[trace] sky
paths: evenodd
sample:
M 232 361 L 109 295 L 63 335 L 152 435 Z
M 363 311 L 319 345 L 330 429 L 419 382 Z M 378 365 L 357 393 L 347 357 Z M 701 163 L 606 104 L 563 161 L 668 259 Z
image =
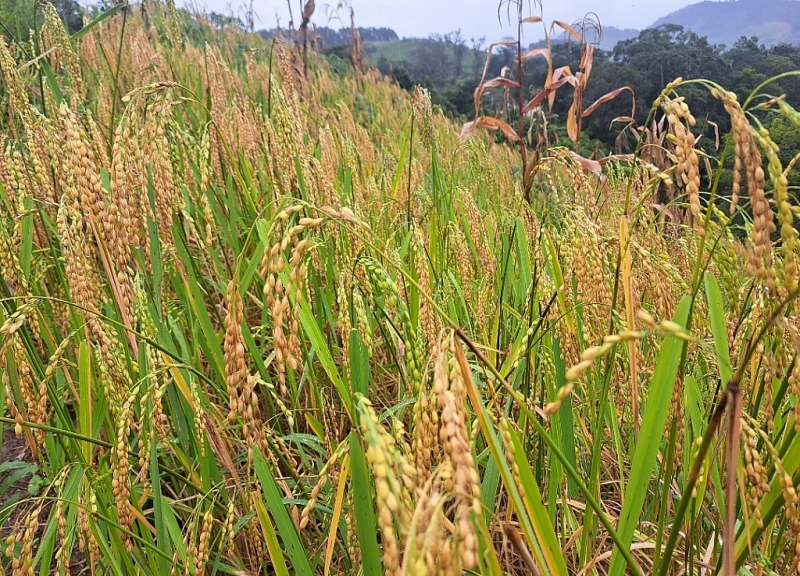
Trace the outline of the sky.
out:
M 349 0 L 355 14 L 355 25 L 365 27 L 390 27 L 401 37 L 426 37 L 433 33 L 446 33 L 460 29 L 463 37 L 467 39 L 485 36 L 488 43 L 515 34 L 515 26 L 510 26 L 503 10 L 502 27 L 497 16 L 498 0 Z M 560 20 L 572 23 L 593 11 L 599 18 L 601 25 L 622 28 L 644 29 L 661 17 L 682 7 L 701 0 L 543 0 L 543 14 L 545 21 Z M 257 29 L 274 29 L 278 18 L 283 28 L 289 24 L 289 11 L 286 0 L 252 0 Z M 344 25 L 349 27 L 349 11 L 340 10 L 342 24 L 334 19 L 328 24 L 329 14 L 334 13 L 339 0 L 316 0 L 316 8 L 312 22 L 338 29 Z M 193 0 L 193 4 L 205 10 L 240 16 L 249 0 Z M 528 25 L 525 39 L 532 41 L 541 38 L 541 25 Z M 290 0 L 295 26 L 299 25 L 302 0 Z M 539 15 L 538 9 L 533 13 Z

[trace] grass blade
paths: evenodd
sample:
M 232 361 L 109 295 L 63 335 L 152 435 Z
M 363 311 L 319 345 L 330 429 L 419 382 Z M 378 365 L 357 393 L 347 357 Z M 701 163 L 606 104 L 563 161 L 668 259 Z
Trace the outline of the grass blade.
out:
M 623 545 L 629 549 L 632 542 L 634 533 L 638 526 L 642 509 L 663 437 L 663 433 L 669 412 L 672 394 L 685 341 L 670 337 L 662 345 L 644 408 L 641 429 L 649 431 L 647 435 L 641 438 L 636 447 L 633 457 L 631 471 L 623 501 L 623 506 L 619 522 L 618 533 Z M 691 299 L 686 295 L 680 302 L 675 312 L 674 321 L 680 325 L 685 327 L 690 311 Z M 622 576 L 625 568 L 624 559 L 615 547 L 609 571 L 610 576 Z
M 285 508 L 281 494 L 269 466 L 258 448 L 254 448 L 254 467 L 263 491 L 265 504 L 276 526 L 283 545 L 283 549 L 288 557 L 295 574 L 299 576 L 313 576 L 314 572 L 301 542 L 295 526 Z M 262 528 L 266 524 L 272 523 L 262 521 Z
M 372 503 L 373 501 L 372 490 L 367 469 L 365 456 L 356 432 L 351 432 L 350 437 L 350 452 L 352 467 L 352 480 L 353 500 L 358 538 L 362 556 L 363 572 L 365 576 L 382 576 L 379 546 L 376 537 L 379 532 Z

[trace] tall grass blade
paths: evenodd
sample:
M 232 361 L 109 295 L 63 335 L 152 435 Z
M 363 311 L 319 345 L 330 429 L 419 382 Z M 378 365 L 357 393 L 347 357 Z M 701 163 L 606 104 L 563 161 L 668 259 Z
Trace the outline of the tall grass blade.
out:
M 294 574 L 301 576 L 313 576 L 314 572 L 309 559 L 306 555 L 305 549 L 300 540 L 297 530 L 286 509 L 277 484 L 269 466 L 258 448 L 254 448 L 254 468 L 264 495 L 264 502 L 276 527 L 282 543 L 282 548 L 288 557 Z M 262 519 L 262 525 L 273 525 L 266 519 Z M 270 527 L 265 528 L 268 532 Z
M 373 502 L 372 489 L 368 474 L 365 456 L 358 437 L 355 432 L 351 432 L 349 441 L 352 470 L 352 479 L 353 501 L 359 545 L 361 549 L 364 576 L 382 576 L 380 552 L 377 540 L 379 531 L 372 502 Z
M 672 394 L 685 341 L 670 336 L 663 344 L 659 354 L 651 384 L 646 396 L 641 429 L 649 433 L 640 439 L 635 449 L 619 522 L 618 533 L 623 545 L 630 549 L 635 531 L 639 525 L 642 509 L 659 452 L 670 407 Z M 686 325 L 691 307 L 691 298 L 684 295 L 677 308 L 673 320 L 682 327 Z M 622 576 L 625 569 L 624 559 L 617 548 L 614 549 L 609 570 L 609 576 Z

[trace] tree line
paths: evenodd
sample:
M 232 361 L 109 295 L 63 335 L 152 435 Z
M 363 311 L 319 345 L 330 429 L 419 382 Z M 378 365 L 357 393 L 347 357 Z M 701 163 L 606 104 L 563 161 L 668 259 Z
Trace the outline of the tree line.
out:
M 651 105 L 667 83 L 676 78 L 710 80 L 735 93 L 743 100 L 755 88 L 772 77 L 800 68 L 800 47 L 788 44 L 766 47 L 755 37 L 743 37 L 731 46 L 710 44 L 707 39 L 677 25 L 668 24 L 642 31 L 638 37 L 620 42 L 610 51 L 597 49 L 585 97 L 586 104 L 625 84 L 633 89 L 636 100 L 635 120 L 641 125 L 645 121 Z M 484 38 L 469 44 L 459 35 L 450 34 L 417 41 L 411 58 L 395 62 L 385 57 L 376 63 L 381 72 L 392 77 L 406 89 L 421 84 L 431 91 L 433 101 L 450 115 L 472 117 L 475 113 L 473 95 L 484 67 L 486 52 L 483 48 Z M 617 137 L 624 125 L 611 123 L 615 118 L 631 115 L 630 97 L 623 96 L 601 107 L 583 122 L 586 136 L 607 154 L 631 144 Z M 701 86 L 690 86 L 682 91 L 695 117 L 707 124 L 710 138 L 713 130 L 723 134 L 729 130 L 729 120 L 720 103 Z M 782 159 L 787 163 L 800 149 L 800 130 L 784 118 L 773 115 L 763 118 L 781 148 Z M 800 108 L 800 76 L 787 76 L 767 85 L 765 92 L 786 99 L 793 107 Z M 551 46 L 553 67 L 569 66 L 573 71 L 579 68 L 581 50 L 575 43 L 555 42 Z M 503 75 L 504 68 L 512 80 L 516 69 L 513 49 L 502 47 L 495 50 L 488 64 L 487 79 Z M 544 58 L 525 61 L 524 75 L 526 91 L 532 96 L 543 87 L 548 70 Z M 572 100 L 571 90 L 565 87 L 558 91 L 553 108 L 548 112 L 553 131 L 559 131 Z M 491 113 L 499 98 L 493 101 L 484 98 L 484 113 Z

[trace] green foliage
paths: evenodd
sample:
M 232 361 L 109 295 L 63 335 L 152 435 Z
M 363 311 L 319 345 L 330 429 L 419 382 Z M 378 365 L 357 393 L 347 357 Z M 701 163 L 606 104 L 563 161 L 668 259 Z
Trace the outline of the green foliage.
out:
M 36 0 L 0 0 L 0 33 L 18 41 L 28 41 L 29 31 L 38 29 L 42 22 L 41 8 Z M 65 24 L 70 33 L 75 33 L 82 27 L 84 10 L 79 3 L 74 0 L 54 0 L 52 3 Z

